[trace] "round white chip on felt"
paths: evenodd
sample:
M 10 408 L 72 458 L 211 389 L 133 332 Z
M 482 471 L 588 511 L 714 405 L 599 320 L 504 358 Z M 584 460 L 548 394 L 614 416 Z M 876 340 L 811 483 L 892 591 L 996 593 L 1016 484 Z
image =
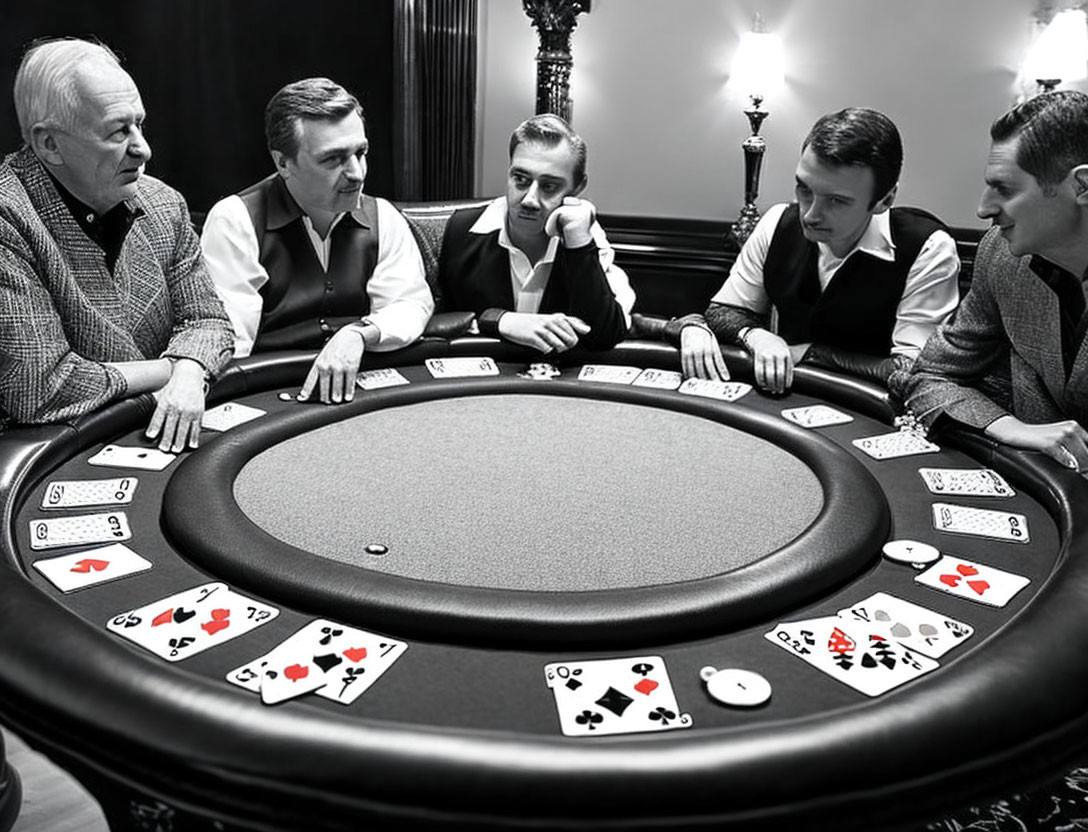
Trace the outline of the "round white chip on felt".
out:
M 770 698 L 772 690 L 766 678 L 756 672 L 737 668 L 728 668 L 720 670 L 709 666 L 701 669 L 700 676 L 703 680 L 711 697 L 722 704 L 738 707 L 754 707 L 762 704 Z
M 885 543 L 883 547 L 883 555 L 893 561 L 915 565 L 926 565 L 934 563 L 940 559 L 941 555 L 938 549 L 928 544 L 909 540 L 892 540 Z

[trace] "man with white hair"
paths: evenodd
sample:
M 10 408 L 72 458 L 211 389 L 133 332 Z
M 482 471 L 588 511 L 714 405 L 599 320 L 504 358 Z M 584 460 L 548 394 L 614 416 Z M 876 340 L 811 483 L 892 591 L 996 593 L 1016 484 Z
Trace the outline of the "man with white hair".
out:
M 207 385 L 232 357 L 231 327 L 205 268 L 184 199 L 177 192 L 143 172 L 152 152 L 143 134 L 144 110 L 138 89 L 109 48 L 83 40 L 63 39 L 36 43 L 25 53 L 14 82 L 14 102 L 25 145 L 0 164 L 0 423 L 56 423 L 94 410 L 113 400 L 152 391 L 157 404 L 145 434 L 166 451 L 197 446 Z

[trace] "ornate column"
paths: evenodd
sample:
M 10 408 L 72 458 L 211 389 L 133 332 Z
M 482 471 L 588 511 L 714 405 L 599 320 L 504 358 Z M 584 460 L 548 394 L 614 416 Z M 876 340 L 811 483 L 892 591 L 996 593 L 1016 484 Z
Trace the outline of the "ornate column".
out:
M 571 122 L 571 101 L 569 93 L 569 78 L 572 65 L 571 46 L 571 35 L 577 24 L 577 14 L 589 11 L 590 0 L 523 0 L 523 8 L 537 30 L 540 45 L 536 59 L 537 63 L 536 114 L 553 113 Z

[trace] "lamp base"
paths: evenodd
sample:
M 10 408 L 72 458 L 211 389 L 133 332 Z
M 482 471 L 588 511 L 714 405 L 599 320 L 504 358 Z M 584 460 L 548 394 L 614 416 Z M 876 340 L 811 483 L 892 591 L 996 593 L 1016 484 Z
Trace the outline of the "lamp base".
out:
M 755 228 L 760 218 L 760 214 L 754 203 L 748 201 L 740 211 L 738 217 L 733 223 L 730 236 L 736 243 L 738 247 L 742 247 Z

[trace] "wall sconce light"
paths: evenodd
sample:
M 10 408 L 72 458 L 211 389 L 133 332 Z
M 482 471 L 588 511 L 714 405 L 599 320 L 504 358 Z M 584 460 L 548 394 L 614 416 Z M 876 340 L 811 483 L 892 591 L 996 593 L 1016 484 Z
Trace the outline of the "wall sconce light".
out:
M 783 61 L 782 44 L 777 35 L 762 31 L 761 20 L 757 17 L 754 31 L 744 33 L 732 64 L 729 86 L 749 97 L 750 106 L 743 110 L 749 121 L 751 134 L 742 144 L 745 162 L 745 201 L 737 220 L 733 223 L 732 234 L 738 246 L 742 246 L 759 221 L 759 212 L 754 203 L 758 195 L 761 166 L 767 143 L 759 133 L 762 122 L 770 112 L 760 107 L 767 94 L 776 90 L 783 84 Z
M 1053 91 L 1059 83 L 1079 80 L 1088 75 L 1088 17 L 1082 9 L 1071 9 L 1057 13 L 1035 40 L 1023 62 L 1022 74 L 1025 79 L 1035 80 L 1041 93 Z

